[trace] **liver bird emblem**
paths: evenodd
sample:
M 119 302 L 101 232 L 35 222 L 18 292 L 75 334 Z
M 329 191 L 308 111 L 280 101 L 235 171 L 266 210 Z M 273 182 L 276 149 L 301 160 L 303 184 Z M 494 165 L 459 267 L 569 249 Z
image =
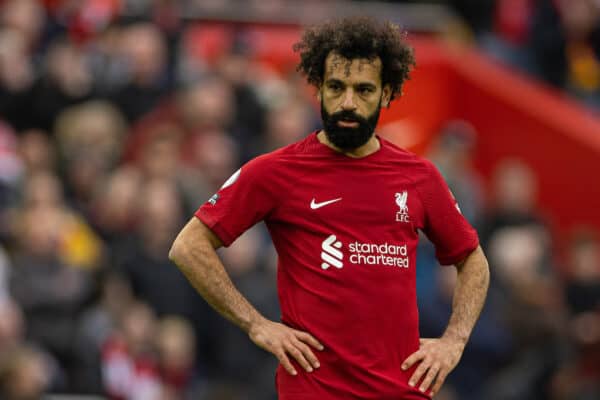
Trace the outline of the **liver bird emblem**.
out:
M 396 204 L 397 204 L 400 209 L 400 212 L 407 212 L 408 208 L 407 207 L 407 200 L 408 194 L 406 190 L 405 190 L 401 193 L 395 193 Z

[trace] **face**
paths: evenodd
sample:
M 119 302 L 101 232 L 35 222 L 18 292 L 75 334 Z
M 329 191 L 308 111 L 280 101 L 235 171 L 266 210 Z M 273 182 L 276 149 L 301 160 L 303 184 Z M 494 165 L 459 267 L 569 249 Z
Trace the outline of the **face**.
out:
M 389 86 L 382 87 L 381 76 L 381 61 L 378 57 L 372 60 L 366 59 L 355 59 L 349 60 L 335 53 L 330 53 L 326 59 L 323 83 L 320 88 L 319 93 L 324 130 L 329 141 L 337 147 L 343 150 L 351 150 L 361 147 L 372 137 L 378 120 L 381 106 L 388 106 L 391 92 Z

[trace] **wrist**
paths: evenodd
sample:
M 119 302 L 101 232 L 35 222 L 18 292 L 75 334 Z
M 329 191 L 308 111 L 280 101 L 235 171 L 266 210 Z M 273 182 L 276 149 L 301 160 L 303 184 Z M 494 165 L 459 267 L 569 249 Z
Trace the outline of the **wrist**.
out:
M 242 328 L 246 333 L 250 335 L 253 331 L 255 331 L 267 321 L 268 320 L 258 313 L 257 312 L 255 316 L 254 314 Z
M 453 343 L 460 346 L 461 348 L 465 347 L 468 340 L 468 336 L 459 334 L 455 332 L 450 331 L 446 331 L 442 336 L 441 339 L 452 342 Z

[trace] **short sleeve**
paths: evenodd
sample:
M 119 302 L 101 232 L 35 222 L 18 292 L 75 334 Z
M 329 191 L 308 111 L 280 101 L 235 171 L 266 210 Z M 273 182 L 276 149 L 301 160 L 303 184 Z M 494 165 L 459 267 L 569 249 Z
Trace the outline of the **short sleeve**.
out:
M 228 246 L 244 232 L 258 222 L 264 219 L 275 207 L 275 196 L 271 189 L 274 185 L 269 185 L 268 170 L 268 159 L 263 156 L 250 161 L 233 174 L 213 196 L 196 211 L 195 216 L 198 218 L 218 236 L 224 246 Z
M 419 192 L 423 201 L 425 216 L 424 232 L 434 245 L 436 249 L 436 256 L 441 265 L 450 265 L 461 261 L 478 247 L 479 241 L 477 233 L 462 214 L 456 201 L 445 181 L 433 163 L 427 162 L 426 175 L 419 186 Z

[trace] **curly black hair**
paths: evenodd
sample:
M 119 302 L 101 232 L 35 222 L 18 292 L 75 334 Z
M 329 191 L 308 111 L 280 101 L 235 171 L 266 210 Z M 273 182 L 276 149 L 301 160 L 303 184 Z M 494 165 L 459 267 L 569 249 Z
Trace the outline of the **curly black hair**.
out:
M 353 17 L 334 20 L 309 28 L 304 32 L 300 42 L 294 44 L 293 50 L 300 53 L 300 62 L 296 69 L 307 76 L 308 83 L 320 88 L 324 76 L 325 60 L 328 55 L 332 51 L 347 59 L 365 58 L 371 60 L 380 57 L 382 64 L 381 77 L 383 85 L 389 84 L 392 90 L 391 99 L 401 92 L 403 82 L 408 79 L 411 68 L 415 65 L 415 61 L 412 48 L 407 45 L 405 41 L 406 34 L 396 25 L 390 22 L 380 22 L 374 19 L 366 17 Z

